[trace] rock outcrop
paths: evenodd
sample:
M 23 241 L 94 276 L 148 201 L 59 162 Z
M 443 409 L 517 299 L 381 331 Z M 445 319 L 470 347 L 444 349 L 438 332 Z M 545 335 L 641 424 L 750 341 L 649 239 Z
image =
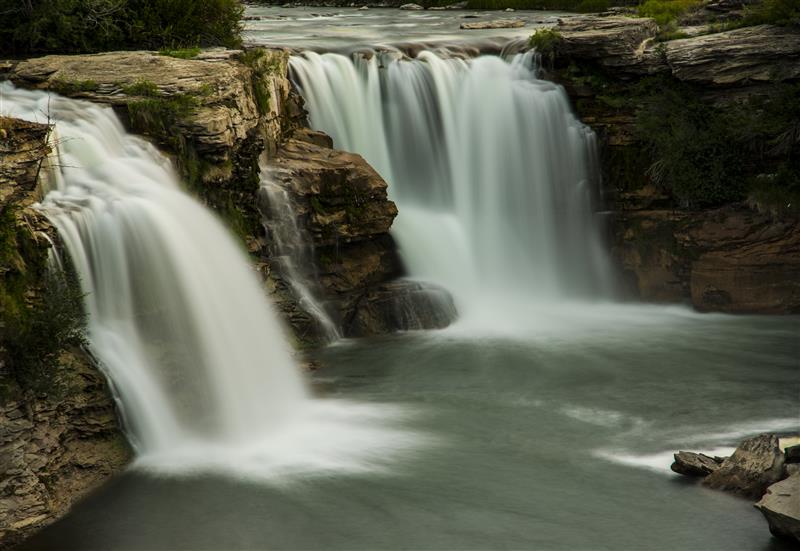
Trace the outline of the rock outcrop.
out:
M 800 33 L 793 28 L 762 25 L 667 42 L 665 50 L 666 61 L 674 77 L 680 80 L 707 86 L 739 86 L 760 83 L 772 83 L 800 78 Z
M 130 453 L 117 424 L 114 403 L 104 379 L 88 356 L 80 350 L 66 350 L 59 357 L 59 369 L 69 377 L 63 384 L 63 392 L 35 392 L 22 386 L 13 372 L 13 364 L 0 338 L 0 510 L 0 547 L 13 545 L 35 530 L 62 515 L 74 501 L 108 478 L 128 461 Z M 37 186 L 41 166 L 50 151 L 47 139 L 51 129 L 46 125 L 0 117 L 0 241 L 0 337 L 15 312 L 28 307 L 39 296 L 48 250 L 58 237 L 49 221 L 30 206 L 40 198 Z
M 679 474 L 696 477 L 704 477 L 718 470 L 724 459 L 716 457 L 711 457 L 701 453 L 680 451 L 674 455 L 674 461 L 671 466 L 671 470 Z
M 728 491 L 744 496 L 757 499 L 763 495 L 769 486 L 780 480 L 783 476 L 784 458 L 783 453 L 779 446 L 779 440 L 777 436 L 770 434 L 763 434 L 743 441 L 730 457 L 724 460 L 719 468 L 704 479 L 704 484 L 712 488 Z
M 614 252 L 631 287 L 641 299 L 654 302 L 673 302 L 690 301 L 698 310 L 738 313 L 760 313 L 787 314 L 800 312 L 800 220 L 776 217 L 744 204 L 739 204 L 707 211 L 646 210 L 626 210 L 617 214 Z
M 61 361 L 71 378 L 66 397 L 42 397 L 27 393 L 0 406 L 0 470 L 3 474 L 0 483 L 0 547 L 13 544 L 64 514 L 72 504 L 122 469 L 130 461 L 131 451 L 119 428 L 114 404 L 105 380 L 89 357 L 79 350 L 62 355 Z
M 800 474 L 796 474 L 784 480 L 770 486 L 762 499 L 754 505 L 764 516 L 768 522 L 770 531 L 774 536 L 800 543 Z
M 389 229 L 397 213 L 396 205 L 387 198 L 387 184 L 373 168 L 359 155 L 332 149 L 330 138 L 321 133 L 300 129 L 283 144 L 269 163 L 271 180 L 288 192 L 300 225 L 309 232 L 317 264 L 317 276 L 325 297 L 334 307 L 336 320 L 345 336 L 365 336 L 401 330 L 444 327 L 455 317 L 452 301 L 445 291 L 424 288 L 418 283 L 393 281 L 402 274 L 402 267 Z

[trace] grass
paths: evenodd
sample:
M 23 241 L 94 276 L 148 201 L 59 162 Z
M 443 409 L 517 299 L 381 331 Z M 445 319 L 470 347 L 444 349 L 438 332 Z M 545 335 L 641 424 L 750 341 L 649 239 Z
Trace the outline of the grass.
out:
M 93 92 L 98 90 L 99 86 L 97 82 L 93 80 L 78 80 L 56 79 L 50 84 L 50 89 L 58 93 L 65 95 L 70 95 L 81 92 Z
M 141 80 L 132 84 L 123 86 L 122 89 L 126 95 L 149 97 L 159 97 L 161 94 L 156 84 L 151 81 Z
M 667 25 L 675 21 L 688 12 L 698 7 L 702 4 L 702 0 L 647 0 L 637 8 L 639 17 L 648 17 L 653 19 L 661 26 Z

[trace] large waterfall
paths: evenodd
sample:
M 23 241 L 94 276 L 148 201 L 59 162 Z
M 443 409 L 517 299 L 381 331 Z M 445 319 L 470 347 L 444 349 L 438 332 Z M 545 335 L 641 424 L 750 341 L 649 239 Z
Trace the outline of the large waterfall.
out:
M 361 153 L 389 182 L 390 193 L 400 210 L 393 229 L 411 275 L 436 282 L 454 293 L 458 307 L 465 317 L 483 317 L 487 310 L 506 312 L 523 303 L 543 304 L 608 296 L 611 289 L 610 269 L 592 212 L 598 187 L 594 134 L 574 117 L 561 87 L 536 78 L 533 53 L 521 54 L 508 61 L 490 55 L 468 60 L 423 51 L 411 60 L 396 52 L 352 55 L 304 53 L 291 59 L 292 75 L 306 101 L 312 126 L 331 135 L 337 147 Z
M 386 425 L 390 416 L 385 408 L 310 398 L 280 324 L 254 271 L 250 269 L 241 248 L 213 214 L 181 190 L 170 162 L 145 140 L 127 134 L 111 108 L 39 92 L 19 90 L 4 82 L 0 86 L 3 114 L 55 124 L 53 144 L 57 153 L 50 161 L 49 191 L 40 207 L 57 227 L 82 282 L 89 319 L 88 336 L 92 350 L 113 383 L 130 438 L 143 465 L 181 471 L 189 467 L 230 469 L 262 476 L 288 469 L 363 469 L 387 455 L 385 449 L 403 447 L 408 440 Z

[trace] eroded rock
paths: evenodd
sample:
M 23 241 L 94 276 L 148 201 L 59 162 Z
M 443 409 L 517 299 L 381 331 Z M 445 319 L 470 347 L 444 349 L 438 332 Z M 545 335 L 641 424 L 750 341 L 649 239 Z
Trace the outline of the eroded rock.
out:
M 791 540 L 800 543 L 800 474 L 795 474 L 785 480 L 769 486 L 761 500 L 754 505 L 764 516 L 769 524 L 770 532 L 777 537 Z
M 743 441 L 731 456 L 724 461 L 717 470 L 710 474 L 702 482 L 712 488 L 728 491 L 747 497 L 760 498 L 769 486 L 781 479 L 783 471 L 784 461 L 783 453 L 779 446 L 779 440 L 777 436 L 770 434 L 763 434 Z
M 768 25 L 761 25 L 667 42 L 665 51 L 666 59 L 674 76 L 680 80 L 704 85 L 721 86 L 744 85 L 754 83 L 771 83 L 800 78 L 800 32 L 791 27 L 780 27 Z
M 724 458 L 711 457 L 701 453 L 680 451 L 674 455 L 674 461 L 671 466 L 671 470 L 679 474 L 696 477 L 704 477 L 716 471 L 720 466 Z

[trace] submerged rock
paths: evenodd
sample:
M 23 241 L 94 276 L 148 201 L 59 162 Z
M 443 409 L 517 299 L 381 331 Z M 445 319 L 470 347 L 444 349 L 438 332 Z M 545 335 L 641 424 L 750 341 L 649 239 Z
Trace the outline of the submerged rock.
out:
M 408 4 L 404 4 L 399 7 L 400 10 L 411 10 L 415 11 L 419 10 L 423 10 L 426 9 L 422 6 L 418 4 L 414 3 L 406 3 Z
M 703 482 L 709 487 L 732 492 L 746 497 L 757 498 L 761 497 L 769 486 L 781 479 L 784 465 L 784 457 L 779 445 L 779 440 L 777 436 L 769 434 L 763 434 L 743 441 L 730 457 L 725 460 L 718 469 L 707 476 Z
M 671 470 L 677 473 L 689 476 L 704 477 L 718 470 L 724 459 L 723 458 L 711 457 L 701 453 L 680 451 L 674 455 L 675 462 L 670 466 Z
M 761 500 L 754 505 L 765 517 L 769 525 L 770 532 L 777 537 L 789 539 L 800 543 L 800 474 L 796 474 L 787 479 L 770 486 Z
M 520 19 L 498 19 L 498 20 L 469 23 L 462 23 L 460 26 L 461 29 L 468 30 L 493 29 L 518 28 L 525 26 L 526 22 Z

